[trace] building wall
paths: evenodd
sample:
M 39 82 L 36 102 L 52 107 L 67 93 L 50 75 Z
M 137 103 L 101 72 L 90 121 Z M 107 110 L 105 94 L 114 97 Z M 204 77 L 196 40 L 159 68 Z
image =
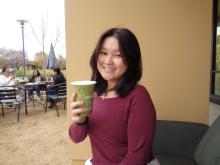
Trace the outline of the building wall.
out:
M 140 43 L 143 61 L 143 77 L 140 83 L 146 86 L 150 93 L 155 104 L 158 119 L 190 121 L 208 123 L 209 88 L 210 72 L 211 36 L 212 0 L 186 0 L 182 1 L 172 0 L 159 0 L 155 1 L 145 0 L 91 0 L 65 0 L 66 28 L 67 64 L 68 100 L 69 105 L 72 88 L 69 84 L 72 80 L 90 79 L 90 75 L 89 58 L 94 48 L 101 33 L 112 27 L 127 27 L 135 33 Z M 70 142 L 69 145 L 71 159 L 78 160 L 74 165 L 80 164 L 80 160 L 88 158 L 90 154 L 89 141 L 87 141 L 77 145 Z M 71 120 L 70 113 L 68 113 L 68 121 Z

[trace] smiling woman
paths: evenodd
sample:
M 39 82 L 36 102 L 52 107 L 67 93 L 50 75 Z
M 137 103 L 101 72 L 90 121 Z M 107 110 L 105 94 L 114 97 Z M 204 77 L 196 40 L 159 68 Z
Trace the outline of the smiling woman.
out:
M 72 109 L 72 123 L 69 129 L 69 134 L 72 140 L 76 143 L 83 141 L 88 135 L 91 142 L 93 159 L 87 161 L 87 164 L 124 165 L 132 165 L 136 164 L 143 165 L 159 165 L 159 163 L 153 156 L 152 149 L 152 145 L 155 129 L 156 115 L 154 106 L 150 96 L 146 88 L 138 83 L 142 75 L 142 70 L 141 53 L 138 41 L 133 33 L 129 29 L 123 28 L 112 28 L 102 34 L 94 51 L 91 57 L 90 62 L 92 70 L 92 80 L 97 82 L 95 85 L 95 89 L 94 98 L 91 115 L 81 115 L 85 110 L 85 108 L 81 108 L 82 101 L 76 101 L 75 95 L 73 95 L 71 107 Z

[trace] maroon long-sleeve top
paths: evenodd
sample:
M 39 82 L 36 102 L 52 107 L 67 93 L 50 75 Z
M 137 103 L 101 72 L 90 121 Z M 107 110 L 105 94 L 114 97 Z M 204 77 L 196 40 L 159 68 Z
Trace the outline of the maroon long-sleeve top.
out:
M 93 106 L 93 111 L 91 116 L 90 116 L 86 125 L 81 125 L 72 123 L 69 129 L 69 135 L 74 142 L 77 143 L 83 141 L 88 134 L 91 142 L 91 144 L 93 157 L 92 162 L 93 165 L 145 165 L 150 162 L 153 156 L 152 153 L 152 144 L 155 130 L 155 126 L 156 118 L 155 109 L 149 94 L 145 88 L 144 86 L 138 85 L 126 97 L 118 97 L 114 98 L 104 99 L 98 96 L 94 97 Z

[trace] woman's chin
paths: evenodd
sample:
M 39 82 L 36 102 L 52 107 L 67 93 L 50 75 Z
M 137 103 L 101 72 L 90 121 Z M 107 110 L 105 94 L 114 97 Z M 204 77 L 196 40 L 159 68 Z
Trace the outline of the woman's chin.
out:
M 103 76 L 103 80 L 104 79 L 107 81 L 109 81 L 113 79 L 111 76 Z

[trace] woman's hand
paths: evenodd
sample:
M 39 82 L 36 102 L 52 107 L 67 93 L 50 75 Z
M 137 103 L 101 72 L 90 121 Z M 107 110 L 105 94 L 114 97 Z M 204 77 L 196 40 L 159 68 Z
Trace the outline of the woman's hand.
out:
M 15 79 L 15 76 L 11 76 L 10 79 L 11 80 Z
M 72 121 L 75 123 L 79 123 L 81 124 L 85 122 L 86 120 L 87 115 L 84 115 L 81 113 L 86 112 L 89 110 L 85 109 L 79 107 L 84 104 L 83 103 L 82 101 L 76 101 L 76 93 L 73 93 L 72 98 L 71 109 L 72 117 Z

